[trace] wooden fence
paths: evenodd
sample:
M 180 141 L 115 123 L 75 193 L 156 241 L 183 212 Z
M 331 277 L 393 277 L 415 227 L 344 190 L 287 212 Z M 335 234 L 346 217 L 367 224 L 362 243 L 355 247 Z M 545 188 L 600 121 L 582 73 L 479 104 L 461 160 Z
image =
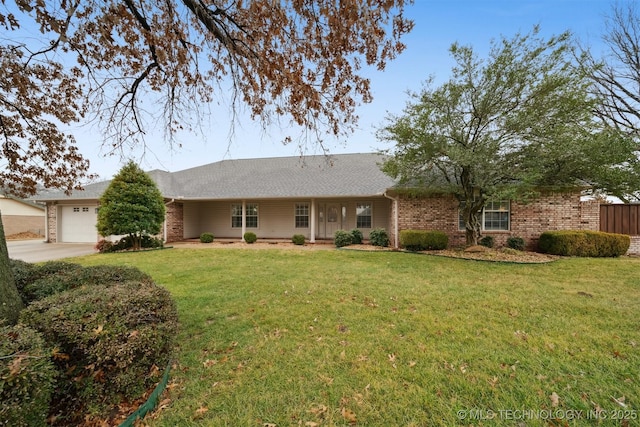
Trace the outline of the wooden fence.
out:
M 632 236 L 636 236 L 640 235 L 640 204 L 604 204 L 600 206 L 600 231 L 614 233 L 626 234 Z

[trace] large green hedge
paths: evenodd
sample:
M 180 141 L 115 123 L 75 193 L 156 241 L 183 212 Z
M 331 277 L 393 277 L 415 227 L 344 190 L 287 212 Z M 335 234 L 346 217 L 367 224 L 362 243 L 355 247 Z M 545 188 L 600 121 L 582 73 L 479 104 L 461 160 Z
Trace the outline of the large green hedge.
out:
M 445 249 L 448 245 L 448 237 L 444 232 L 429 230 L 402 230 L 399 235 L 400 241 L 400 245 L 406 249 L 411 251 L 432 250 L 438 250 Z
M 626 235 L 583 230 L 563 230 L 561 231 L 548 231 L 541 234 L 538 244 L 540 251 L 546 253 L 565 256 L 592 257 L 617 257 L 623 255 L 628 251 L 630 244 L 630 237 Z

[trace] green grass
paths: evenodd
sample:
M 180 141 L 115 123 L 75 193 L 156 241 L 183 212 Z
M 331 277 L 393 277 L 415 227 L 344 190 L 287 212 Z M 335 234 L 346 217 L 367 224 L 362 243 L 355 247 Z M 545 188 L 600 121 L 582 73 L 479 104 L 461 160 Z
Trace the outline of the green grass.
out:
M 568 425 L 596 425 L 595 411 L 602 408 L 605 426 L 617 415 L 640 418 L 640 259 L 565 259 L 546 265 L 496 264 L 391 252 L 246 250 L 228 249 L 175 249 L 142 253 L 97 255 L 76 259 L 85 264 L 113 263 L 137 266 L 171 291 L 178 303 L 181 326 L 169 405 L 146 421 L 151 426 L 280 426 L 349 425 L 351 420 L 365 426 L 540 425 L 549 425 L 540 418 L 574 411 Z M 624 399 L 625 409 L 613 400 Z

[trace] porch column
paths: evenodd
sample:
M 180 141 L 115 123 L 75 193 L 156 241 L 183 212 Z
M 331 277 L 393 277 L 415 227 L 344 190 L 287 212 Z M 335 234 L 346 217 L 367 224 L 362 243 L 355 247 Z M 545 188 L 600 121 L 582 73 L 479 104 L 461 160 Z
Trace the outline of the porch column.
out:
M 310 243 L 315 243 L 316 231 L 316 206 L 315 199 L 311 199 L 311 209 L 310 214 L 311 218 L 310 225 Z
M 244 243 L 244 236 L 246 232 L 246 200 L 242 200 L 242 229 L 241 231 L 242 233 L 241 239 Z

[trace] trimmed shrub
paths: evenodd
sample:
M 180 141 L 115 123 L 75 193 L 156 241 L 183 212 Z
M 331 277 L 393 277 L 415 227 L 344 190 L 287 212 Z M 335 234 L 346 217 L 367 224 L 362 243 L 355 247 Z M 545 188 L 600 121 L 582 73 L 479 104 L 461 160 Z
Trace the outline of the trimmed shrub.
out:
M 50 357 L 52 351 L 46 345 L 42 337 L 38 332 L 22 325 L 0 327 L 0 425 L 13 426 L 31 426 L 38 427 L 47 425 L 47 419 L 49 411 L 49 405 L 55 382 L 56 371 Z
M 514 249 L 519 251 L 523 251 L 525 248 L 525 242 L 523 238 L 519 237 L 509 237 L 506 242 L 508 248 Z
M 364 237 L 363 238 L 363 233 L 358 229 L 354 229 L 350 231 L 352 238 L 352 244 L 362 244 Z
M 199 239 L 201 243 L 212 243 L 214 240 L 214 236 L 213 234 L 208 232 L 205 232 L 201 234 Z
M 245 232 L 244 236 L 243 237 L 245 242 L 251 244 L 256 242 L 257 241 L 257 237 L 255 233 L 253 232 Z
M 386 230 L 382 228 L 378 228 L 370 230 L 369 237 L 370 244 L 374 246 L 387 247 L 389 244 L 389 239 Z
M 64 286 L 57 283 L 65 281 L 67 276 L 73 276 L 84 268 L 78 264 L 59 261 L 51 261 L 40 265 L 32 264 L 32 267 L 26 267 L 23 263 L 18 267 L 17 263 L 15 264 L 17 268 L 14 272 L 18 272 L 18 277 L 16 277 L 16 285 L 26 306 L 36 300 L 38 300 L 60 290 L 65 290 Z M 37 284 L 40 280 L 51 281 L 46 286 L 48 289 L 41 292 Z
M 305 236 L 301 234 L 296 234 L 292 236 L 292 242 L 296 245 L 304 245 L 305 241 Z
M 81 267 L 76 269 L 45 275 L 30 283 L 24 287 L 24 291 L 31 301 L 40 300 L 57 293 L 88 285 L 110 285 L 116 283 L 123 283 L 129 281 L 139 281 L 149 284 L 153 283 L 152 278 L 145 273 L 134 267 L 122 266 L 111 266 L 101 265 L 99 266 Z
M 445 249 L 448 245 L 448 236 L 443 232 L 437 231 L 415 230 L 402 230 L 400 233 L 400 245 L 410 251 L 435 250 Z
M 489 248 L 493 248 L 494 246 L 494 240 L 493 236 L 485 236 L 481 238 L 479 242 L 480 245 Z
M 108 253 L 113 252 L 115 251 L 115 247 L 114 243 L 108 240 L 102 239 L 96 244 L 95 248 L 98 252 L 103 253 Z
M 630 244 L 630 237 L 626 235 L 583 230 L 563 230 L 561 231 L 548 231 L 541 234 L 538 245 L 540 250 L 545 253 L 566 256 L 591 257 L 617 257 L 623 255 L 628 251 Z
M 58 351 L 54 361 L 61 377 L 53 397 L 54 411 L 62 410 L 66 413 L 95 413 L 113 406 L 124 400 L 132 401 L 154 384 L 161 372 L 157 367 L 165 366 L 170 360 L 177 327 L 177 316 L 176 305 L 168 291 L 155 285 L 143 282 L 113 283 L 109 286 L 84 286 L 54 295 L 41 301 L 37 301 L 21 312 L 21 322 L 39 331 L 50 344 L 55 345 Z
M 33 281 L 37 274 L 38 266 L 21 260 L 14 259 L 10 259 L 10 267 L 13 274 L 16 287 L 24 304 L 27 305 L 30 301 L 24 291 L 24 287 Z
M 352 244 L 352 238 L 353 238 L 352 234 L 346 231 L 342 230 L 337 230 L 334 235 L 334 243 L 336 247 L 341 248 L 339 247 L 344 247 Z

